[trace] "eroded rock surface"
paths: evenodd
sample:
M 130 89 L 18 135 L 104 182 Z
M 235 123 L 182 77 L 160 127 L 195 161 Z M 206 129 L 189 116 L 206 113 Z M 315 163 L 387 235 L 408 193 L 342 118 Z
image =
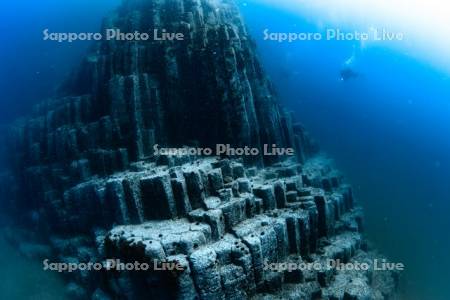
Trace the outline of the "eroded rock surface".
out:
M 216 177 L 200 176 L 201 180 L 197 184 L 208 188 L 196 188 L 204 192 L 200 208 L 194 209 L 174 220 L 152 221 L 137 225 L 117 226 L 106 234 L 104 252 L 105 257 L 121 257 L 126 260 L 182 262 L 186 267 L 185 271 L 175 274 L 171 283 L 180 293 L 175 296 L 180 299 L 316 299 L 389 299 L 395 295 L 398 274 L 386 271 L 353 271 L 330 269 L 317 270 L 273 271 L 269 265 L 278 266 L 282 263 L 319 263 L 325 267 L 328 260 L 338 260 L 343 263 L 356 262 L 373 264 L 374 258 L 384 258 L 368 249 L 367 243 L 361 234 L 363 216 L 360 208 L 355 206 L 351 188 L 342 182 L 342 177 L 322 158 L 316 158 L 303 165 L 287 162 L 255 171 L 246 169 L 242 177 L 236 176 L 222 188 L 230 190 L 227 197 L 214 197 L 222 191 L 213 188 Z M 175 173 L 184 169 L 184 174 L 220 174 L 222 169 L 233 169 L 241 166 L 239 162 L 226 160 L 215 161 L 207 159 L 168 169 L 160 172 Z M 238 190 L 241 182 L 248 182 L 245 189 Z M 168 282 L 165 277 L 161 276 L 161 286 Z M 188 194 L 187 198 L 197 200 L 194 194 Z

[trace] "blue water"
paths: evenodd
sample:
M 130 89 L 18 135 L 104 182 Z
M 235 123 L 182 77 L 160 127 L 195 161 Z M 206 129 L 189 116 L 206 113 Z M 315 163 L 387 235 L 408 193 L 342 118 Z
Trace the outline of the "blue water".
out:
M 394 261 L 405 263 L 407 270 L 403 273 L 404 281 L 405 299 L 412 300 L 434 299 L 439 300 L 450 299 L 448 280 L 450 276 L 450 241 L 447 236 L 450 226 L 450 124 L 450 76 L 435 69 L 428 64 L 414 59 L 406 54 L 380 47 L 370 47 L 356 52 L 357 62 L 355 68 L 362 75 L 358 78 L 342 82 L 339 74 L 342 64 L 354 53 L 355 41 L 323 41 L 280 43 L 264 40 L 263 30 L 268 29 L 272 32 L 315 32 L 320 31 L 310 17 L 279 10 L 273 7 L 246 2 L 242 7 L 247 22 L 258 46 L 260 55 L 267 71 L 286 106 L 293 110 L 298 118 L 318 141 L 322 149 L 332 157 L 354 187 L 356 196 L 365 209 L 367 232 L 371 240 Z
M 65 300 L 65 286 L 61 277 L 56 274 L 45 273 L 42 270 L 42 264 L 39 262 L 25 259 L 14 249 L 5 242 L 0 239 L 0 299 L 23 300 Z
M 263 62 L 284 104 L 295 112 L 298 118 L 318 141 L 322 149 L 333 158 L 355 188 L 355 194 L 365 209 L 367 232 L 376 245 L 394 261 L 404 263 L 407 267 L 404 290 L 407 300 L 425 299 L 444 300 L 450 299 L 450 292 L 447 285 L 450 277 L 450 242 L 448 238 L 450 202 L 450 76 L 434 69 L 425 62 L 415 60 L 403 53 L 374 46 L 357 53 L 357 71 L 363 75 L 353 80 L 342 82 L 339 75 L 342 63 L 352 55 L 355 44 L 351 42 L 319 42 L 277 43 L 262 40 L 264 28 L 273 31 L 317 31 L 315 23 L 308 17 L 249 2 L 241 6 Z M 103 15 L 118 4 L 120 0 L 68 0 L 64 1 L 44 0 L 36 2 L 17 0 L 0 2 L 0 88 L 2 95 L 0 102 L 0 124 L 7 123 L 30 110 L 31 104 L 50 96 L 61 81 L 74 67 L 89 47 L 90 43 L 58 44 L 42 41 L 42 30 L 49 28 L 53 31 L 98 31 Z M 43 289 L 61 290 L 62 283 L 40 270 L 39 264 L 23 260 L 10 249 L 0 242 L 0 257 L 7 258 L 9 268 L 0 270 L 0 283 L 14 283 L 12 288 L 0 287 L 0 299 L 51 299 L 40 296 Z
M 0 44 L 0 89 L 2 93 L 0 104 L 0 124 L 10 122 L 25 112 L 29 112 L 32 104 L 51 96 L 63 79 L 69 75 L 91 44 L 86 42 L 64 43 L 59 44 L 46 41 L 43 41 L 43 30 L 48 28 L 52 32 L 98 32 L 104 16 L 119 4 L 121 0 L 68 0 L 64 1 L 52 0 L 44 0 L 33 2 L 26 0 L 16 0 L 12 1 L 0 1 Z

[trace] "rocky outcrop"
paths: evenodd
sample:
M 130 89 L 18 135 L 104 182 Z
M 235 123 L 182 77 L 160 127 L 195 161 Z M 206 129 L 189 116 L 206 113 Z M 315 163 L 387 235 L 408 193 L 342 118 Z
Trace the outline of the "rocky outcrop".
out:
M 103 30 L 116 28 L 123 32 L 151 32 L 155 30 L 183 33 L 184 41 L 125 41 L 105 40 L 97 43 L 83 61 L 78 71 L 60 89 L 59 97 L 48 100 L 36 106 L 33 116 L 14 125 L 8 134 L 11 147 L 8 151 L 15 175 L 21 182 L 22 199 L 34 196 L 33 208 L 38 208 L 47 197 L 62 198 L 63 192 L 95 175 L 104 176 L 126 170 L 130 163 L 153 157 L 153 145 L 170 146 L 194 145 L 204 147 L 213 147 L 217 144 L 230 144 L 234 147 L 244 146 L 261 148 L 264 144 L 295 148 L 298 159 L 302 161 L 315 152 L 315 147 L 306 136 L 302 127 L 293 123 L 291 115 L 280 108 L 273 91 L 255 55 L 255 51 L 236 6 L 229 0 L 168 0 L 162 1 L 128 0 L 113 14 L 104 20 Z M 275 162 L 280 157 L 246 156 L 246 163 L 261 165 Z M 29 199 L 22 205 L 30 207 Z
M 379 255 L 370 250 L 362 234 L 362 213 L 355 203 L 351 189 L 327 159 L 317 157 L 317 148 L 300 125 L 294 124 L 292 116 L 281 109 L 256 57 L 254 48 L 235 4 L 230 0 L 126 0 L 115 13 L 105 19 L 103 28 L 116 28 L 124 32 L 147 32 L 149 28 L 184 33 L 184 41 L 103 41 L 96 44 L 73 77 L 60 88 L 59 95 L 36 106 L 33 116 L 15 123 L 5 135 L 7 170 L 0 172 L 0 192 L 9 199 L 8 211 L 15 212 L 25 229 L 7 235 L 22 251 L 69 263 L 103 262 L 112 258 L 130 262 L 166 264 L 175 263 L 183 269 L 136 272 L 111 270 L 97 272 L 81 271 L 68 274 L 68 293 L 71 298 L 86 299 L 312 299 L 388 299 L 395 294 L 396 273 L 356 272 L 331 269 L 317 270 L 273 270 L 270 265 L 313 264 L 338 259 L 346 263 L 358 260 L 370 261 Z M 261 148 L 266 144 L 295 148 L 296 157 L 290 159 L 280 156 L 207 157 L 183 155 L 155 156 L 152 149 L 155 144 L 176 147 L 186 145 L 214 148 L 215 144 Z
M 150 275 L 156 288 L 153 292 L 161 299 L 315 299 L 385 299 L 393 296 L 396 288 L 396 275 L 392 272 L 378 273 L 373 271 L 353 272 L 325 267 L 328 260 L 339 260 L 345 263 L 355 261 L 373 263 L 373 257 L 381 258 L 368 250 L 367 243 L 361 235 L 362 227 L 362 212 L 355 206 L 351 188 L 342 182 L 342 177 L 331 168 L 326 160 L 317 159 L 302 166 L 287 162 L 254 173 L 251 169 L 234 177 L 231 181 L 216 189 L 211 176 L 201 176 L 196 184 L 204 193 L 200 200 L 193 194 L 188 194 L 192 210 L 176 219 L 146 222 L 138 225 L 117 226 L 105 235 L 104 257 L 120 257 L 125 261 L 143 261 L 151 264 L 155 261 L 176 262 L 183 266 L 183 270 L 170 275 L 164 272 L 155 272 Z M 166 172 L 176 179 L 176 173 L 182 170 L 184 174 L 220 174 L 223 169 L 234 169 L 241 166 L 234 161 L 213 161 L 203 160 L 198 163 L 184 165 L 162 171 L 158 177 L 164 178 Z M 321 264 L 324 270 L 282 270 L 283 264 Z M 127 276 L 126 273 L 108 280 L 116 281 Z M 148 286 L 144 285 L 142 293 L 149 293 Z M 120 288 L 114 292 L 120 295 L 124 292 Z M 200 201 L 196 210 L 193 201 Z M 174 292 L 169 297 L 167 291 Z
M 67 191 L 62 210 L 46 210 L 59 234 L 54 232 L 49 240 L 50 248 L 44 244 L 34 244 L 29 233 L 23 234 L 16 246 L 29 256 L 52 257 L 58 262 L 108 265 L 111 260 L 120 260 L 120 264 L 148 264 L 146 271 L 129 270 L 121 267 L 100 271 L 79 271 L 66 275 L 70 281 L 68 292 L 72 298 L 87 299 L 76 295 L 106 295 L 114 299 L 235 299 L 394 299 L 398 284 L 398 272 L 386 270 L 382 271 L 374 269 L 375 260 L 386 259 L 370 248 L 363 234 L 363 214 L 353 198 L 352 190 L 327 159 L 318 156 L 301 165 L 293 161 L 287 161 L 260 169 L 245 167 L 240 161 L 227 159 L 187 157 L 166 157 L 165 164 L 147 163 L 133 164 L 131 170 L 82 183 Z M 366 264 L 368 269 L 348 269 L 332 265 L 332 263 L 357 265 Z M 180 266 L 180 270 L 164 269 L 166 264 Z M 15 240 L 20 233 L 9 234 L 9 240 Z

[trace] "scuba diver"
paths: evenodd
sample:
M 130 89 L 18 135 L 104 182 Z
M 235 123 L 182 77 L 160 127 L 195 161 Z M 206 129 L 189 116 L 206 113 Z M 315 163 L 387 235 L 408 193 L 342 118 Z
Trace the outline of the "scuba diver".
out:
M 346 81 L 360 77 L 362 77 L 360 73 L 354 70 L 356 58 L 356 50 L 354 45 L 353 48 L 353 52 L 352 56 L 345 61 L 340 71 L 340 80 L 342 81 Z
M 350 68 L 343 68 L 342 70 L 341 68 L 340 74 L 341 78 L 340 76 L 341 81 L 345 81 L 349 80 L 353 78 L 357 78 L 361 75 L 357 72 L 356 72 Z

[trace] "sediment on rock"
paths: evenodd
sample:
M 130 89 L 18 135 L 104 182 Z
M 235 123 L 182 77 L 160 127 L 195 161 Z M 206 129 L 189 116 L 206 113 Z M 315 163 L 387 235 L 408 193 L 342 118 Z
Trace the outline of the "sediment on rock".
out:
M 201 199 L 195 194 L 187 195 L 190 203 L 202 201 L 199 207 L 176 219 L 170 218 L 164 221 L 148 221 L 142 224 L 117 226 L 106 234 L 104 257 L 119 257 L 126 261 L 183 261 L 187 269 L 177 273 L 169 285 L 164 274 L 151 277 L 164 289 L 174 289 L 179 292 L 172 296 L 178 299 L 286 299 L 317 299 L 322 296 L 328 299 L 384 299 L 395 296 L 397 274 L 393 272 L 381 274 L 374 272 L 351 272 L 336 270 L 303 270 L 278 272 L 266 268 L 272 263 L 322 263 L 328 260 L 340 260 L 345 263 L 370 261 L 376 255 L 367 249 L 366 241 L 362 235 L 362 210 L 355 206 L 351 188 L 343 182 L 342 177 L 320 157 L 301 166 L 290 161 L 258 171 L 252 176 L 239 177 L 225 185 L 230 187 L 229 197 L 208 196 L 220 192 L 211 188 L 221 172 L 212 168 L 218 164 L 226 170 L 231 161 L 202 160 L 198 163 L 182 165 L 180 169 L 194 172 L 216 174 L 196 183 L 205 195 Z M 279 198 L 284 199 L 280 194 L 290 193 L 290 201 L 276 202 L 275 189 Z M 239 191 L 238 182 L 249 181 L 250 190 Z M 267 179 L 267 174 L 280 174 L 273 178 Z M 330 188 L 328 181 L 335 183 Z M 205 190 L 199 186 L 210 187 Z

